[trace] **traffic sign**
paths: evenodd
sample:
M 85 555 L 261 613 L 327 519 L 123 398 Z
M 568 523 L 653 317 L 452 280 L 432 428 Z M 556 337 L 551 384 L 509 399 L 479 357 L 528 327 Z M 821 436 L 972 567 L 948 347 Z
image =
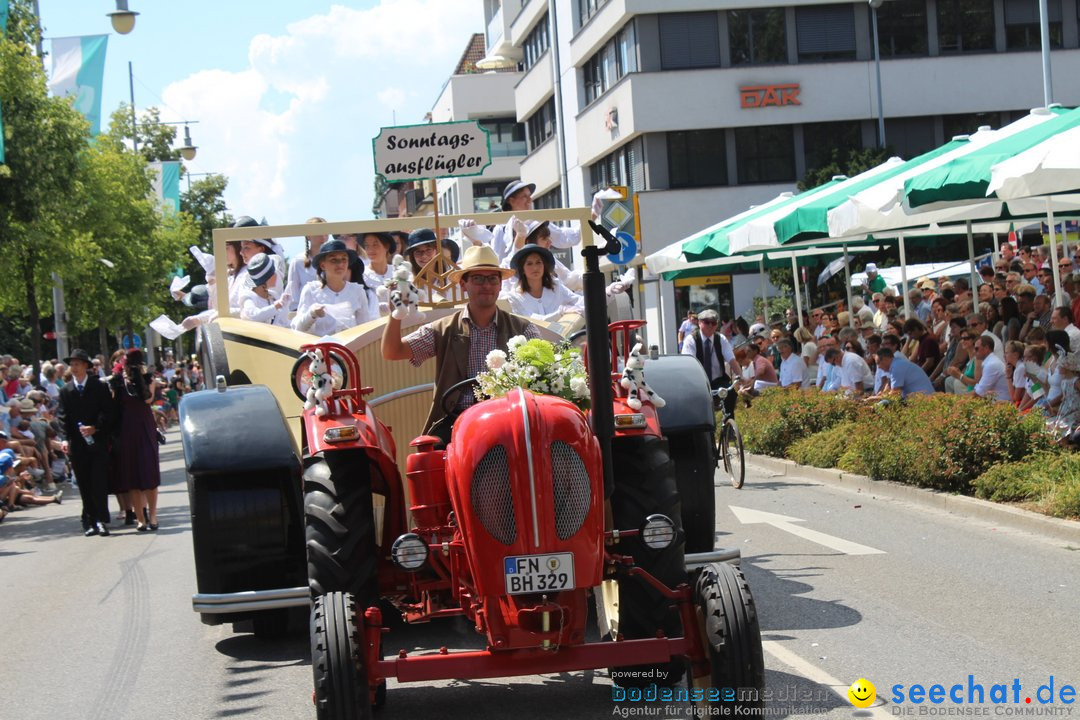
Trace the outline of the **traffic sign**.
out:
M 137 334 L 133 335 L 124 335 L 122 339 L 122 348 L 126 350 L 133 348 L 141 349 L 143 345 L 141 336 Z
M 616 200 L 609 203 L 608 207 L 603 214 L 603 218 L 620 230 L 633 221 L 633 210 L 623 202 Z
M 620 242 L 621 248 L 619 252 L 613 254 L 609 254 L 608 257 L 615 265 L 625 265 L 631 262 L 638 254 L 638 246 L 634 237 L 628 233 L 620 231 L 616 233 L 615 237 Z

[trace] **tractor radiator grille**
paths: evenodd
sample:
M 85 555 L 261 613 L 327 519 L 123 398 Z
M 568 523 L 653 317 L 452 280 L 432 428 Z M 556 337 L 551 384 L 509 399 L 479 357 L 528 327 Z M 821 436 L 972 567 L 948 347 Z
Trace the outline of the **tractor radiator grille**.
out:
M 584 464 L 576 451 L 569 444 L 556 440 L 551 447 L 551 460 L 553 471 L 553 494 L 555 502 L 555 525 L 558 538 L 564 540 L 570 538 L 581 528 L 590 508 L 592 494 L 589 478 Z
M 509 480 L 509 472 L 506 449 L 501 445 L 494 445 L 482 458 L 474 471 L 471 487 L 471 502 L 475 513 L 486 530 L 497 540 L 508 546 L 516 540 L 516 520 Z

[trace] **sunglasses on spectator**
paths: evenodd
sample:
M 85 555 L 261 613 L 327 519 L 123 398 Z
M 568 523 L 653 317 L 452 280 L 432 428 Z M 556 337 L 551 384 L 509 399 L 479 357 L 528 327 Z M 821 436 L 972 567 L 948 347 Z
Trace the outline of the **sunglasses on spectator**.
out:
M 478 286 L 487 285 L 496 285 L 501 283 L 502 279 L 501 275 L 476 275 L 470 274 L 466 280 L 471 283 Z
M 713 319 L 702 319 L 704 320 L 699 320 L 699 323 L 705 325 L 714 325 L 718 324 L 718 321 Z
M 961 340 L 967 341 L 971 341 L 975 339 L 974 336 L 968 335 L 961 335 Z

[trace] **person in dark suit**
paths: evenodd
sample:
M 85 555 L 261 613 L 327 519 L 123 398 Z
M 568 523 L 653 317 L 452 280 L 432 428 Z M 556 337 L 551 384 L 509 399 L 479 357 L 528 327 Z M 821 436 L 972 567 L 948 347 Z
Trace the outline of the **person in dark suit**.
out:
M 75 349 L 65 361 L 70 367 L 73 377 L 60 391 L 60 419 L 67 438 L 66 445 L 77 479 L 83 504 L 82 525 L 85 536 L 109 536 L 108 481 L 108 444 L 110 420 L 113 415 L 113 398 L 108 386 L 100 380 L 96 374 L 89 372 L 93 361 L 85 350 Z

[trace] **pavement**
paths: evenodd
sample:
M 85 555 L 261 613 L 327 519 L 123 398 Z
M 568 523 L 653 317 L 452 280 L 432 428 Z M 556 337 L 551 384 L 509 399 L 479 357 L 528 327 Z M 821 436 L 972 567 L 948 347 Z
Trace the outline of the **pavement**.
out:
M 798 468 L 750 464 L 743 490 L 717 483 L 717 545 L 737 547 L 760 614 L 770 716 L 851 718 L 845 688 L 860 677 L 877 684 L 878 701 L 856 715 L 881 718 L 929 709 L 892 701 L 894 685 L 965 682 L 969 675 L 986 686 L 1018 680 L 1026 694 L 1049 680 L 1079 687 L 1080 545 L 1052 537 L 872 492 L 852 490 L 798 474 Z M 63 504 L 17 512 L 0 526 L 0 604 L 7 620 L 0 647 L 7 682 L 0 709 L 3 720 L 144 720 L 148 718 L 314 718 L 309 642 L 303 621 L 284 639 L 272 642 L 255 639 L 248 624 L 203 626 L 190 606 L 195 584 L 185 477 L 177 432 L 162 450 L 161 530 L 138 534 L 120 525 L 109 538 L 82 538 L 77 492 L 66 496 Z M 487 680 L 453 680 L 420 685 L 391 684 L 382 719 L 428 716 L 444 719 L 663 717 L 689 717 L 685 703 L 615 703 L 606 670 Z M 480 639 L 465 621 L 455 619 L 393 629 L 386 638 L 387 652 L 477 648 Z

